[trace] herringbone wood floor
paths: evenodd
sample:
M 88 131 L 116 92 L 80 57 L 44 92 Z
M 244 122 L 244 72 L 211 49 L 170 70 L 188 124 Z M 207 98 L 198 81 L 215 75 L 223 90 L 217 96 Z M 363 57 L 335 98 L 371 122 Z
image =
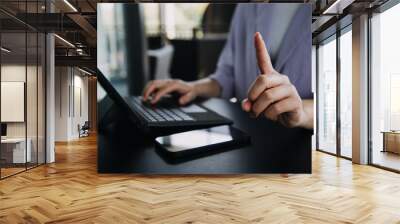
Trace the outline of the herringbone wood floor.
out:
M 351 162 L 318 152 L 313 152 L 313 175 L 290 175 L 286 177 L 278 175 L 198 176 L 154 176 L 132 175 L 99 175 L 96 171 L 96 139 L 93 137 L 67 144 L 57 144 L 57 163 L 40 167 L 10 178 L 0 181 L 0 223 L 178 223 L 375 223 L 400 223 L 400 175 L 368 166 L 351 165 Z

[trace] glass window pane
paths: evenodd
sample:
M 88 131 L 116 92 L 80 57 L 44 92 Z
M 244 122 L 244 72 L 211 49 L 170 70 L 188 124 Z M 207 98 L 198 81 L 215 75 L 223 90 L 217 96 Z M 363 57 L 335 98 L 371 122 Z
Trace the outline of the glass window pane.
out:
M 161 30 L 160 23 L 160 4 L 158 3 L 145 3 L 147 4 L 142 4 L 144 8 L 144 14 L 146 31 L 147 35 L 151 36 L 153 35 L 157 35 L 159 34 Z
M 38 76 L 38 48 L 37 50 L 38 42 L 38 37 L 37 33 L 32 31 L 28 31 L 27 36 L 27 47 L 28 51 L 27 60 L 27 70 L 26 91 L 26 96 L 27 130 L 27 143 L 29 144 L 27 148 L 31 153 L 29 154 L 30 158 L 28 160 L 27 167 L 29 168 L 33 167 L 37 165 L 38 156 L 37 152 L 38 146 L 37 147 L 38 118 L 38 106 L 37 108 L 38 100 L 38 90 L 37 86 Z
M 27 28 L 27 64 L 26 87 L 26 105 L 27 145 L 27 150 L 31 152 L 27 155 L 31 158 L 27 158 L 27 168 L 31 168 L 37 166 L 38 161 L 38 143 L 37 139 L 38 125 L 38 90 L 37 86 L 38 80 L 38 38 L 38 34 L 35 30 Z M 36 13 L 39 11 L 39 7 L 38 2 L 34 1 L 35 2 L 27 2 L 26 13 Z M 33 17 L 33 20 L 37 19 L 37 17 Z
M 318 149 L 325 151 L 332 153 L 336 153 L 336 40 L 333 40 L 325 44 L 319 46 L 318 51 L 318 113 Z
M 45 63 L 45 35 L 6 15 L 0 12 L 0 17 L 8 22 L 0 24 L 1 66 L 1 122 L 2 126 L 1 131 L 2 138 L 0 148 L 0 164 L 1 178 L 23 171 L 27 168 L 35 167 L 39 163 L 45 163 L 45 71 L 44 67 Z M 43 13 L 45 9 L 45 0 L 27 2 L 21 1 L 0 2 L 0 6 L 6 6 L 22 13 Z
M 350 31 L 343 34 L 340 38 L 340 96 L 340 102 L 341 138 L 341 155 L 347 157 L 352 158 L 352 32 Z
M 162 20 L 162 24 L 169 39 L 182 38 L 193 38 L 193 33 L 195 28 L 200 28 L 202 16 L 204 13 L 209 3 L 188 4 L 182 3 L 169 3 L 165 4 L 161 4 L 163 14 Z
M 20 32 L 3 32 L 1 35 L 1 47 L 8 50 L 1 50 L 1 121 L 2 125 L 1 154 L 1 170 L 2 178 L 25 170 L 26 162 L 30 160 L 30 156 L 31 150 L 27 150 L 26 133 L 25 104 L 26 78 L 27 71 L 26 60 L 26 34 L 24 30 Z
M 400 113 L 399 109 L 400 83 L 400 64 L 398 60 L 398 56 L 400 51 L 400 31 L 397 27 L 400 20 L 400 3 L 392 8 L 382 13 L 374 15 L 371 20 L 372 30 L 372 74 L 371 81 L 372 95 L 371 99 L 372 143 L 372 163 L 398 170 L 400 170 Z

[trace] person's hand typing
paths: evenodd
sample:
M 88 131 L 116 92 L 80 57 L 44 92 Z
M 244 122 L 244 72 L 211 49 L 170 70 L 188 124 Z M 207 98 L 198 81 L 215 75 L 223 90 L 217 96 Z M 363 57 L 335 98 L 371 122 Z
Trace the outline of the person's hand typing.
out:
M 271 60 L 262 37 L 258 31 L 254 37 L 254 41 L 258 65 L 261 73 L 254 82 L 253 82 L 248 91 L 248 98 L 242 101 L 242 107 L 244 111 L 248 112 L 257 117 L 261 115 L 266 117 L 271 120 L 279 122 L 285 126 L 290 127 L 306 126 L 307 115 L 303 107 L 303 103 L 294 85 L 292 85 L 288 77 L 275 71 L 272 65 Z
M 149 101 L 153 104 L 157 103 L 162 97 L 166 95 L 175 92 L 180 93 L 179 104 L 184 105 L 188 103 L 196 98 L 198 94 L 195 90 L 194 84 L 182 81 L 183 80 L 169 79 L 163 80 L 155 80 L 148 83 L 143 92 L 143 100 Z

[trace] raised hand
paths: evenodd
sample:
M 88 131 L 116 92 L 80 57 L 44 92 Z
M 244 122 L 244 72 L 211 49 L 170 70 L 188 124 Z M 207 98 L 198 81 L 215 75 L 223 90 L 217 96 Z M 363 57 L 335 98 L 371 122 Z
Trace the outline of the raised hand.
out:
M 262 115 L 273 121 L 277 121 L 288 127 L 306 126 L 307 116 L 303 108 L 303 103 L 295 87 L 291 83 L 289 79 L 286 75 L 279 74 L 273 67 L 264 41 L 260 33 L 256 32 L 254 38 L 254 43 L 256 51 L 257 63 L 261 73 L 254 82 L 253 82 L 248 91 L 248 98 L 243 100 L 242 105 L 243 110 L 257 117 Z

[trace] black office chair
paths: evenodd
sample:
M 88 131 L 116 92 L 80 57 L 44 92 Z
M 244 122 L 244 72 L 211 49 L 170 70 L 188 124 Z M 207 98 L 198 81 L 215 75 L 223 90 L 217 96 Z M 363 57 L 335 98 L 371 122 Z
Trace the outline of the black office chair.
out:
M 207 8 L 202 18 L 202 24 L 200 29 L 204 32 L 204 37 L 198 40 L 198 48 L 197 52 L 198 58 L 197 62 L 198 68 L 198 78 L 203 78 L 211 74 L 215 71 L 218 60 L 221 53 L 225 44 L 230 28 L 231 21 L 237 4 L 210 4 Z
M 192 81 L 209 75 L 214 72 L 221 52 L 225 44 L 227 33 L 229 32 L 231 20 L 237 4 L 209 4 L 206 9 L 202 17 L 201 24 L 199 27 L 195 27 L 193 31 L 194 36 L 193 39 L 178 39 L 170 40 L 174 48 L 174 53 L 170 73 L 173 78 L 182 79 L 188 81 Z M 198 29 L 203 32 L 204 36 L 200 38 L 196 36 Z
M 205 35 L 206 36 L 210 34 L 221 34 L 219 33 L 225 34 L 229 32 L 231 20 L 232 18 L 237 4 L 235 3 L 231 3 L 233 4 L 209 4 L 204 13 L 202 18 L 201 27 L 202 30 Z
M 81 127 L 78 123 L 78 126 L 79 138 L 84 137 L 90 136 L 89 135 L 90 125 L 89 121 L 85 121 L 85 122 Z

